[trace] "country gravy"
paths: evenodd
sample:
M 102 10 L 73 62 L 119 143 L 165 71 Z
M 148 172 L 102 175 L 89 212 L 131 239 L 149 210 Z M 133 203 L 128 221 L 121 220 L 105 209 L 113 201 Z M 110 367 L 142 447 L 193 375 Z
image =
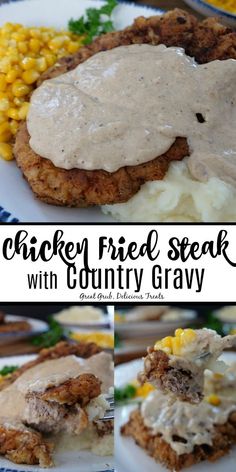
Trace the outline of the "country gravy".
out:
M 180 48 L 142 44 L 118 47 L 112 50 L 98 53 L 70 72 L 44 82 L 33 94 L 27 121 L 31 148 L 38 154 L 52 161 L 55 166 L 66 169 L 76 168 L 89 170 L 100 169 L 113 172 L 124 166 L 136 165 L 147 162 L 166 152 L 178 137 L 186 137 L 189 145 L 191 156 L 188 160 L 189 170 L 193 177 L 201 181 L 206 181 L 212 176 L 217 176 L 228 182 L 236 184 L 236 109 L 235 105 L 236 89 L 236 61 L 232 59 L 199 65 Z
M 76 378 L 83 373 L 91 373 L 98 377 L 102 382 L 101 390 L 105 394 L 113 384 L 113 369 L 110 355 L 106 353 L 102 352 L 85 360 L 76 357 L 72 355 L 57 359 L 46 361 L 27 370 L 13 383 L 4 390 L 0 392 L 0 425 L 2 424 L 19 428 L 19 424 L 21 428 L 25 428 L 21 422 L 26 406 L 26 402 L 25 395 L 30 392 L 42 392 L 50 387 L 57 386 L 72 378 Z
M 200 402 L 198 405 L 189 404 L 178 400 L 172 403 L 168 397 L 159 391 L 153 391 L 143 402 L 141 408 L 141 412 L 145 425 L 149 427 L 154 435 L 161 434 L 164 439 L 178 455 L 192 452 L 195 446 L 205 444 L 211 445 L 214 434 L 214 428 L 216 424 L 224 424 L 228 419 L 231 413 L 236 411 L 236 402 L 231 398 L 226 398 L 222 399 L 222 403 L 217 407 L 210 404 L 205 401 Z M 178 438 L 182 438 L 181 442 Z

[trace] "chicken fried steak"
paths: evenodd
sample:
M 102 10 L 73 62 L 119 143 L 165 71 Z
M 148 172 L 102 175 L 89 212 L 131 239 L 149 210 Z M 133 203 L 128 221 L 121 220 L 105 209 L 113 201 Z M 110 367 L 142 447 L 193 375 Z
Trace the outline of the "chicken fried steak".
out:
M 20 464 L 38 465 L 41 467 L 49 467 L 53 465 L 51 457 L 51 453 L 53 450 L 53 445 L 45 441 L 40 433 L 31 430 L 27 428 L 21 430 L 5 427 L 0 425 L 0 454 L 5 456 L 8 459 L 15 463 Z
M 235 412 L 231 414 L 227 422 L 221 425 L 215 425 L 213 438 L 212 439 L 212 445 L 205 444 L 197 445 L 192 452 L 179 455 L 172 449 L 171 445 L 164 440 L 161 435 L 154 435 L 150 428 L 145 425 L 140 410 L 135 410 L 130 415 L 129 421 L 121 427 L 121 434 L 124 436 L 131 436 L 139 446 L 146 450 L 147 453 L 157 461 L 161 462 L 166 467 L 171 470 L 179 471 L 185 468 L 206 460 L 213 462 L 228 453 L 230 448 L 236 441 L 236 414 Z M 179 438 L 180 443 L 183 439 Z
M 141 185 L 147 181 L 163 179 L 172 160 L 180 160 L 189 154 L 186 138 L 178 138 L 166 153 L 146 163 L 133 166 L 122 167 L 115 172 L 110 173 L 103 170 L 94 170 L 90 171 L 78 169 L 65 170 L 54 166 L 51 161 L 36 154 L 29 146 L 29 136 L 26 123 L 22 123 L 16 138 L 15 153 L 17 163 L 31 187 L 36 196 L 45 202 L 57 205 L 81 207 L 125 202 L 139 191 Z M 160 16 L 145 18 L 141 17 L 135 20 L 132 26 L 118 32 L 109 33 L 96 39 L 93 43 L 80 49 L 75 55 L 61 59 L 56 66 L 50 69 L 42 76 L 38 85 L 44 80 L 58 76 L 73 69 L 90 57 L 99 52 L 112 49 L 119 46 L 135 44 L 146 44 L 184 47 L 186 54 L 195 58 L 198 63 L 204 63 L 219 59 L 236 58 L 236 33 L 230 29 L 220 24 L 214 19 L 208 19 L 199 23 L 196 18 L 181 10 L 177 9 Z
M 24 423 L 43 433 L 52 432 L 56 433 L 62 431 L 72 432 L 79 435 L 88 425 L 89 421 L 85 407 L 89 404 L 91 400 L 97 398 L 101 393 L 101 381 L 92 374 L 82 374 L 77 378 L 71 379 L 58 386 L 49 388 L 44 392 L 40 393 L 34 392 L 29 392 L 26 396 L 27 407 L 24 416 Z
M 3 379 L 0 383 L 0 391 L 4 389 L 12 383 L 23 373 L 27 370 L 39 364 L 48 360 L 55 359 L 72 355 L 86 359 L 103 351 L 94 343 L 84 343 L 82 342 L 78 344 L 76 343 L 74 344 L 62 341 L 50 348 L 45 348 L 40 351 L 38 356 L 35 360 L 27 362 L 20 367 L 16 370 L 10 375 Z

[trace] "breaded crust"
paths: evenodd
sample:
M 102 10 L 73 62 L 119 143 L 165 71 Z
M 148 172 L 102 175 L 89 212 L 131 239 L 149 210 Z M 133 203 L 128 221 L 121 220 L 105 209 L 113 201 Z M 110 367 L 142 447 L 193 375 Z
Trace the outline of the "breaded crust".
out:
M 51 454 L 54 446 L 50 443 L 44 441 L 42 436 L 40 433 L 27 430 L 22 431 L 15 429 L 10 429 L 0 425 L 0 454 L 5 456 L 8 459 L 15 463 L 20 464 L 37 465 L 38 463 L 40 467 L 49 467 L 53 465 Z
M 0 391 L 4 389 L 9 385 L 14 382 L 17 378 L 27 370 L 39 364 L 48 360 L 61 358 L 70 355 L 74 355 L 78 357 L 88 358 L 103 351 L 94 343 L 84 343 L 82 342 L 78 344 L 74 343 L 70 343 L 62 341 L 50 348 L 46 348 L 41 350 L 37 358 L 24 364 L 10 375 L 3 379 L 0 383 Z
M 57 168 L 48 160 L 41 157 L 33 152 L 29 145 L 29 136 L 24 122 L 17 134 L 14 153 L 17 163 L 36 196 L 45 202 L 57 205 L 83 207 L 99 204 L 99 205 L 125 202 L 138 191 L 141 185 L 147 181 L 162 179 L 168 169 L 171 160 L 180 160 L 189 153 L 186 139 L 178 138 L 170 150 L 165 154 L 147 163 L 136 166 L 124 167 L 113 173 L 109 173 L 101 170 L 89 171 L 76 169 L 68 170 Z M 44 80 L 57 76 L 71 70 L 90 57 L 98 52 L 124 45 L 145 43 L 155 45 L 162 43 L 168 46 L 179 46 L 185 48 L 187 54 L 194 57 L 200 63 L 208 62 L 217 59 L 236 58 L 236 33 L 211 18 L 199 23 L 195 17 L 182 10 L 176 9 L 161 16 L 156 16 L 149 18 L 138 17 L 133 24 L 122 31 L 110 33 L 98 38 L 90 45 L 83 47 L 74 55 L 61 59 L 57 65 L 47 71 L 41 78 L 38 85 Z
M 163 155 L 149 162 L 135 166 L 123 167 L 112 174 L 102 170 L 89 171 L 77 169 L 67 170 L 55 167 L 51 161 L 41 157 L 32 150 L 29 145 L 29 135 L 27 129 L 26 123 L 22 123 L 18 132 L 14 149 L 16 160 L 18 164 L 36 196 L 46 203 L 62 206 L 81 207 L 125 202 L 135 194 L 140 188 L 142 184 L 149 180 L 162 180 L 168 168 L 169 162 L 173 160 L 180 160 L 188 154 L 188 147 L 185 138 L 178 138 L 169 150 Z
M 196 374 L 189 369 L 189 364 L 187 364 L 185 359 L 179 358 L 175 365 L 171 365 L 169 356 L 162 350 L 156 350 L 149 346 L 147 355 L 144 359 L 144 371 L 140 372 L 137 379 L 142 383 L 148 382 L 154 385 L 155 387 L 160 388 L 164 391 L 172 394 L 177 398 L 183 401 L 186 401 L 190 403 L 199 403 L 203 398 L 203 376 L 202 379 L 202 383 L 200 383 L 201 377 L 194 375 Z
M 23 331 L 27 332 L 31 330 L 31 324 L 26 321 L 20 321 L 16 322 L 8 322 L 0 324 L 0 333 L 7 333 Z
M 222 425 L 216 425 L 212 442 L 212 446 L 206 445 L 195 446 L 193 453 L 177 455 L 176 453 L 166 441 L 159 435 L 152 435 L 150 430 L 144 423 L 141 414 L 139 410 L 136 410 L 131 413 L 128 423 L 122 426 L 121 430 L 121 434 L 125 436 L 131 436 L 139 446 L 146 450 L 147 453 L 157 461 L 161 462 L 166 467 L 171 470 L 179 471 L 184 468 L 189 467 L 204 460 L 207 460 L 212 462 L 227 454 L 230 448 L 236 441 L 236 412 L 231 414 L 227 422 Z
M 63 405 L 63 404 L 72 405 L 76 403 L 80 405 L 81 407 L 85 407 L 90 401 L 92 399 L 100 395 L 101 393 L 101 381 L 96 377 L 92 374 L 84 373 L 77 378 L 71 379 L 56 387 L 49 388 L 44 392 L 38 395 L 42 400 L 50 402 L 56 402 Z

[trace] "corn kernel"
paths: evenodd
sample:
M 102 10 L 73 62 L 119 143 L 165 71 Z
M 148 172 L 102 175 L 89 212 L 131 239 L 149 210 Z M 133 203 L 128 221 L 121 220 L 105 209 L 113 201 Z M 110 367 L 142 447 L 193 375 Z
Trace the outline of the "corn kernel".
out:
M 2 29 L 2 33 L 4 34 L 7 33 L 11 33 L 13 31 L 13 27 L 12 23 L 8 22 L 7 22 L 3 25 Z
M 8 117 L 14 120 L 20 120 L 19 114 L 19 110 L 16 108 L 11 107 L 11 109 L 10 107 L 7 113 Z
M 191 329 L 185 329 L 183 333 L 182 332 L 180 339 L 181 339 L 181 343 L 184 347 L 185 346 L 190 343 L 191 343 L 196 339 L 197 335 L 195 331 Z
M 77 52 L 77 51 L 79 48 L 79 43 L 75 41 L 70 41 L 67 46 L 67 49 L 68 53 L 72 54 L 76 52 Z
M 181 344 L 180 337 L 173 337 L 172 340 L 172 349 L 173 355 L 176 355 L 177 356 L 181 354 Z
M 49 49 L 53 51 L 57 51 L 63 46 L 64 42 L 64 37 L 62 36 L 57 36 L 49 41 L 48 45 Z
M 40 51 L 41 45 L 40 41 L 38 39 L 34 38 L 33 38 L 31 39 L 30 39 L 29 43 L 29 47 L 32 52 L 37 53 Z
M 9 83 L 13 83 L 15 81 L 19 74 L 18 74 L 17 70 L 15 70 L 13 69 L 9 71 L 6 75 L 6 82 Z
M 26 38 L 24 34 L 19 32 L 18 30 L 17 32 L 13 32 L 11 36 L 11 38 L 17 41 L 17 42 L 22 41 L 24 41 Z
M 18 77 L 20 77 L 22 73 L 22 69 L 19 64 L 14 64 L 13 68 L 11 69 L 17 71 L 18 75 Z
M 0 124 L 0 142 L 8 142 L 11 137 L 10 124 L 6 121 Z
M 21 81 L 17 81 L 19 82 L 15 82 L 12 86 L 12 91 L 14 96 L 18 98 L 21 97 L 22 97 L 30 93 L 31 89 L 31 87 L 30 86 L 25 84 Z
M 2 112 L 0 112 L 0 124 L 4 122 L 5 120 L 6 122 L 6 115 Z
M 19 124 L 16 120 L 12 120 L 10 123 L 10 130 L 13 136 L 14 135 L 16 134 L 18 130 Z
M 28 70 L 24 72 L 23 71 L 22 77 L 26 84 L 32 84 L 38 80 L 40 74 L 35 70 L 31 69 L 32 70 Z
M 9 99 L 7 98 L 0 98 L 0 111 L 7 111 L 9 107 L 10 103 L 9 104 Z
M 20 120 L 24 120 L 27 116 L 29 108 L 29 104 L 28 102 L 24 102 L 22 106 L 20 107 L 19 112 L 19 116 Z
M 19 97 L 21 98 L 15 97 L 13 99 L 13 104 L 17 106 L 15 107 L 20 107 L 24 102 L 24 100 L 25 102 L 24 97 Z
M 21 65 L 22 69 L 27 70 L 33 69 L 35 67 L 36 63 L 36 62 L 35 58 L 31 57 L 24 57 L 22 61 L 21 60 Z
M 27 40 L 30 36 L 30 34 L 28 28 L 26 27 L 21 26 L 18 30 L 18 32 L 24 35 Z
M 145 385 L 139 386 L 137 387 L 136 392 L 136 397 L 146 397 L 150 392 L 154 390 L 154 388 L 151 384 L 147 383 L 143 384 Z
M 13 25 L 13 29 L 14 31 L 18 31 L 22 26 L 22 24 L 18 23 L 14 23 Z
M 221 400 L 218 395 L 212 394 L 207 397 L 206 398 L 207 402 L 213 405 L 213 406 L 217 406 L 221 404 Z
M 41 38 L 42 35 L 41 31 L 37 28 L 31 28 L 29 32 L 31 37 L 33 38 L 37 38 L 37 39 Z
M 219 380 L 223 378 L 225 376 L 223 374 L 219 373 L 214 373 L 213 377 L 214 377 L 215 380 Z
M 9 57 L 3 57 L 0 61 L 0 72 L 5 73 L 9 72 L 11 68 L 11 61 Z
M 45 54 L 45 57 L 48 67 L 51 67 L 56 61 L 56 56 L 53 54 Z
M 28 47 L 26 42 L 24 41 L 20 41 L 18 44 L 18 49 L 22 54 L 26 54 L 28 51 Z
M 4 160 L 9 161 L 13 159 L 13 155 L 12 146 L 6 143 L 0 143 L 0 155 Z
M 0 133 L 0 142 L 2 142 L 7 143 L 11 141 L 12 137 L 12 135 L 10 129 L 2 133 Z
M 12 102 L 14 98 L 14 96 L 12 91 L 12 87 L 10 84 L 7 88 L 6 92 L 6 96 L 7 96 L 10 102 Z
M 162 346 L 165 347 L 170 348 L 171 350 L 172 346 L 172 337 L 170 336 L 166 336 L 168 337 L 163 338 L 161 341 Z
M 42 72 L 46 71 L 47 67 L 47 63 L 45 58 L 43 57 L 41 57 L 36 60 L 36 68 L 38 72 Z
M 5 91 L 7 85 L 6 82 L 5 74 L 0 74 L 0 91 L 3 91 L 1 92 Z
M 185 331 L 181 328 L 177 329 L 175 331 L 175 336 L 179 336 Z

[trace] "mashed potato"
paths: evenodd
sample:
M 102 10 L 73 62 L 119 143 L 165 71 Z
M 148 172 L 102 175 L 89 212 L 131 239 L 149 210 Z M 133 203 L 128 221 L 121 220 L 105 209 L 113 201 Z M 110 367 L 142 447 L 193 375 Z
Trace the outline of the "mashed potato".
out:
M 121 221 L 149 222 L 151 221 L 170 222 L 174 221 L 178 222 L 201 222 L 236 221 L 236 191 L 233 186 L 220 180 L 219 178 L 211 178 L 206 182 L 201 182 L 193 179 L 190 174 L 187 167 L 186 160 L 179 162 L 172 162 L 164 179 L 160 181 L 149 182 L 143 185 L 138 193 L 127 202 L 123 204 L 107 205 L 102 207 L 103 212 L 110 214 L 115 218 Z
M 56 445 L 56 451 L 61 453 L 71 451 L 79 451 L 88 450 L 99 456 L 110 456 L 114 454 L 114 434 L 107 434 L 103 436 L 99 437 L 94 428 L 90 426 L 78 436 L 62 433 L 51 438 Z
M 58 322 L 66 324 L 86 324 L 100 322 L 103 320 L 103 311 L 99 308 L 91 306 L 73 306 L 66 308 L 53 316 Z
M 229 305 L 231 306 L 226 306 L 215 312 L 215 314 L 217 317 L 219 319 L 224 322 L 236 322 L 236 305 Z

